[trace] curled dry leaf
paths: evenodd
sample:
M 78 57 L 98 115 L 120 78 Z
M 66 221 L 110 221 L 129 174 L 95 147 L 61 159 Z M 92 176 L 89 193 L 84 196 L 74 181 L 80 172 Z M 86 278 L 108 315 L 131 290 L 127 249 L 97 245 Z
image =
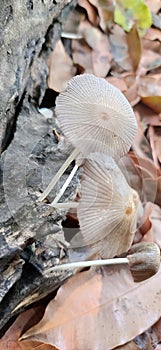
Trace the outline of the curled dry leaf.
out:
M 67 53 L 66 52 L 61 40 L 59 40 L 56 45 L 53 51 L 49 57 L 47 62 L 49 70 L 48 83 L 48 87 L 58 92 L 62 91 L 66 88 L 67 82 L 70 79 L 74 76 L 76 72 L 76 68 L 75 68 L 71 59 Z
M 95 7 L 91 5 L 91 3 L 87 0 L 78 0 L 78 4 L 86 10 L 88 15 L 88 18 L 92 25 L 98 25 L 99 21 L 97 11 Z
M 98 270 L 92 269 L 88 271 L 78 274 L 65 283 L 59 290 L 55 299 L 50 302 L 43 318 L 36 326 L 32 328 L 23 335 L 23 339 L 34 339 L 46 342 L 55 346 L 63 350 L 70 350 L 95 349 L 107 350 L 112 349 L 129 341 L 139 334 L 141 334 L 158 320 L 161 314 L 161 270 L 153 277 L 143 282 L 139 283 L 133 282 L 131 274 L 127 267 L 103 268 Z

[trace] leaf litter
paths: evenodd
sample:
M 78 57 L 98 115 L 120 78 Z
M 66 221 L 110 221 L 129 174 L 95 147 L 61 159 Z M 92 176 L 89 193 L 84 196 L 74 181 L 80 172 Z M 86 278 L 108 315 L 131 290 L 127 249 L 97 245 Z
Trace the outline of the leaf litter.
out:
M 161 58 L 161 32 L 160 19 L 161 1 L 123 0 L 79 0 L 78 5 L 71 14 L 63 29 L 62 40 L 59 40 L 47 62 L 49 71 L 48 82 L 48 87 L 58 92 L 63 91 L 69 79 L 80 73 L 92 73 L 99 77 L 103 77 L 123 92 L 134 109 L 139 128 L 138 133 L 133 145 L 133 150 L 124 160 L 127 176 L 130 184 L 141 196 L 144 208 L 144 212 L 141 222 L 135 235 L 134 242 L 156 242 L 161 249 L 161 106 Z M 0 341 L 0 349 L 5 350 L 51 349 L 68 350 L 103 350 L 112 349 L 129 350 L 148 349 L 159 350 L 161 339 L 161 271 L 146 281 L 135 283 L 127 266 L 118 267 L 103 267 L 99 269 L 92 268 L 88 271 L 78 273 L 59 288 L 57 295 L 40 314 L 34 325 L 30 321 L 36 309 L 32 308 L 19 316 Z M 143 339 L 148 339 L 145 345 Z M 17 339 L 21 336 L 21 341 Z

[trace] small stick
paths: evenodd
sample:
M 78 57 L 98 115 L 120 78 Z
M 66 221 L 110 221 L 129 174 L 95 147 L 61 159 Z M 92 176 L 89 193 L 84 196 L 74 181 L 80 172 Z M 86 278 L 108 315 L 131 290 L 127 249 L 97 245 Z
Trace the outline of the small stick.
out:
M 78 166 L 76 163 L 75 165 L 67 179 L 57 195 L 53 201 L 52 201 L 50 205 L 54 207 L 55 204 L 57 203 L 64 193 L 69 184 L 74 176 L 78 168 Z
M 50 272 L 62 270 L 77 268 L 80 268 L 92 266 L 112 265 L 121 264 L 129 264 L 129 260 L 126 258 L 113 258 L 115 259 L 111 259 L 97 260 L 85 261 L 75 262 L 58 265 L 57 265 L 46 270 L 47 273 Z
M 63 164 L 56 174 L 47 187 L 41 195 L 39 196 L 38 201 L 43 201 L 51 191 L 54 187 L 55 185 L 66 170 L 71 163 L 77 156 L 80 152 L 76 149 L 73 150 L 73 151 Z

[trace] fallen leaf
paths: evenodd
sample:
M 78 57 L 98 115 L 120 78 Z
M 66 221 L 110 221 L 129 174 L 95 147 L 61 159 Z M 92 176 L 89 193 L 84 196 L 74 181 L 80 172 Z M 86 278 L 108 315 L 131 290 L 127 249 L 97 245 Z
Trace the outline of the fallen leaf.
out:
M 82 21 L 79 27 L 79 31 L 83 36 L 85 39 L 88 45 L 93 49 L 92 52 L 92 59 L 93 71 L 95 75 L 101 77 L 105 77 L 108 73 L 111 67 L 111 62 L 112 58 L 110 50 L 110 47 L 107 35 L 103 33 L 97 28 L 95 28 L 88 23 L 87 21 Z
M 99 23 L 102 30 L 106 32 L 109 29 L 107 28 L 111 29 L 110 28 L 113 23 L 114 15 L 115 4 L 114 0 L 89 0 L 92 5 L 93 5 L 97 8 L 100 19 L 100 23 Z
M 139 32 L 142 34 L 146 31 L 144 30 L 147 29 L 151 26 L 152 22 L 151 14 L 149 9 L 143 0 L 116 0 L 116 6 L 115 10 L 114 19 L 116 23 L 122 26 L 125 31 L 130 31 L 134 23 L 135 24 L 136 23 L 138 27 Z
M 68 80 L 72 78 L 75 74 L 76 73 L 76 69 L 73 64 L 72 60 L 66 52 L 61 40 L 59 40 L 56 44 L 56 45 L 53 51 L 49 57 L 47 63 L 49 70 L 48 83 L 48 87 L 58 92 L 63 91 L 65 90 Z
M 147 97 L 142 97 L 141 99 L 143 103 L 149 107 L 157 113 L 161 113 L 161 96 L 145 96 Z
M 152 27 L 148 29 L 144 37 L 144 39 L 148 39 L 152 41 L 157 40 L 161 41 L 161 31 L 158 29 Z M 161 5 L 161 1 L 159 0 L 160 2 Z
M 62 27 L 63 31 L 63 32 L 68 33 L 73 33 L 78 34 L 78 27 L 81 21 L 85 19 L 85 14 L 82 13 L 77 11 L 76 9 L 73 9 L 69 14 L 65 22 Z
M 124 78 L 128 88 L 126 92 L 124 93 L 129 102 L 130 102 L 131 106 L 135 106 L 140 100 L 140 96 L 138 96 L 138 86 L 139 82 L 138 77 L 131 73 L 123 73 Z
M 125 92 L 127 90 L 127 86 L 125 80 L 125 79 L 112 76 L 108 76 L 110 77 L 106 78 L 107 81 L 119 89 L 120 91 Z
M 143 99 L 143 97 L 154 96 L 161 96 L 161 75 L 158 74 L 154 75 L 150 75 L 149 73 L 149 75 L 142 77 L 139 78 L 139 86 L 138 93 Z
M 161 224 L 161 209 L 158 205 L 154 204 L 153 203 L 152 213 L 151 211 L 150 219 L 152 223 L 152 227 L 153 231 L 154 242 L 157 243 L 161 250 L 161 234 L 160 230 Z
M 42 307 L 36 307 L 22 313 L 18 316 L 16 320 L 1 339 L 0 342 L 0 349 L 3 350 L 30 350 L 34 349 L 41 350 L 56 350 L 56 348 L 51 345 L 48 345 L 41 342 L 26 340 L 21 342 L 19 341 L 18 340 L 22 332 L 37 323 L 42 317 L 44 313 L 44 308 Z
M 138 103 L 134 110 L 139 114 L 140 118 L 141 121 L 144 126 L 145 124 L 145 129 L 147 129 L 148 125 L 159 126 L 161 126 L 161 119 L 158 114 L 153 111 L 153 110 L 149 108 L 145 105 L 142 103 Z
M 156 13 L 160 10 L 161 6 L 161 0 L 157 0 L 153 1 L 149 0 L 145 0 L 146 5 L 147 5 L 151 12 Z
M 142 50 L 140 37 L 138 32 L 136 24 L 134 24 L 130 31 L 129 31 L 127 35 L 127 39 L 130 56 L 131 57 L 134 71 L 138 70 L 137 69 L 141 58 Z
M 88 15 L 88 18 L 91 23 L 91 24 L 96 25 L 98 25 L 99 21 L 96 9 L 95 7 L 91 5 L 91 3 L 87 0 L 78 0 L 78 4 L 86 10 Z
M 161 171 L 155 167 L 153 163 L 150 159 L 146 159 L 136 156 L 134 153 L 130 152 L 129 155 L 136 167 L 140 173 L 140 176 L 142 180 L 143 192 L 144 192 L 146 196 L 146 200 L 161 206 Z
M 122 68 L 127 71 L 133 71 L 133 67 L 128 48 L 127 37 L 127 35 L 122 28 L 121 28 L 117 25 L 115 25 L 113 29 L 112 27 L 111 33 L 109 36 L 109 38 L 111 50 L 112 55 L 116 63 Z
M 79 64 L 84 69 L 85 73 L 95 73 L 93 72 L 92 57 L 92 50 L 87 44 L 84 39 L 78 40 L 73 39 L 72 42 L 72 50 L 73 60 L 75 64 Z
M 160 161 L 161 164 L 161 127 L 159 126 L 150 126 L 148 131 L 149 133 L 150 140 L 151 146 L 153 153 L 153 157 L 154 163 L 158 169 L 160 169 L 160 165 L 159 163 Z M 159 160 L 159 162 L 158 161 Z
M 152 14 L 152 23 L 156 28 L 161 29 L 161 15 L 159 15 L 161 14 L 157 15 L 153 13 Z
M 143 332 L 155 323 L 159 318 L 161 314 L 161 270 L 151 278 L 143 282 L 137 283 L 133 282 L 130 272 L 127 266 L 116 266 L 112 268 L 107 267 L 95 270 L 95 269 L 80 273 L 68 280 L 59 290 L 55 299 L 50 302 L 47 307 L 43 318 L 39 323 L 24 334 L 22 338 L 34 339 L 44 341 L 57 347 L 63 350 L 95 349 L 107 350 L 115 348 L 117 346 L 124 344 Z

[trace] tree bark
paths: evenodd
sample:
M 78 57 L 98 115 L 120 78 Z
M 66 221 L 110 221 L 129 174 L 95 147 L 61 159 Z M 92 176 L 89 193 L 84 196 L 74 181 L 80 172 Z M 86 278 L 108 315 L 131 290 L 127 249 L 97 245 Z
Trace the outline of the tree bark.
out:
M 75 0 L 52 1 L 48 0 L 24 0 L 16 1 L 12 0 L 0 1 L 0 6 L 1 10 L 0 17 L 1 22 L 0 33 L 1 48 L 0 53 L 1 68 L 0 87 L 0 144 L 1 154 L 0 169 L 1 173 L 0 180 L 0 280 L 0 330 L 9 319 L 29 304 L 40 299 L 55 289 L 67 278 L 71 275 L 70 271 L 57 274 L 45 275 L 45 269 L 57 263 L 63 258 L 68 262 L 68 245 L 65 240 L 60 220 L 64 218 L 65 212 L 55 211 L 46 204 L 37 202 L 38 197 L 67 157 L 71 149 L 63 142 L 58 144 L 57 139 L 52 130 L 57 127 L 54 116 L 45 118 L 36 108 L 41 104 L 46 88 L 47 69 L 46 60 L 61 34 L 61 27 L 71 9 L 75 4 Z M 75 192 L 77 184 L 77 176 L 66 193 L 66 198 L 70 198 Z M 59 187 L 67 176 L 67 171 L 60 181 Z

